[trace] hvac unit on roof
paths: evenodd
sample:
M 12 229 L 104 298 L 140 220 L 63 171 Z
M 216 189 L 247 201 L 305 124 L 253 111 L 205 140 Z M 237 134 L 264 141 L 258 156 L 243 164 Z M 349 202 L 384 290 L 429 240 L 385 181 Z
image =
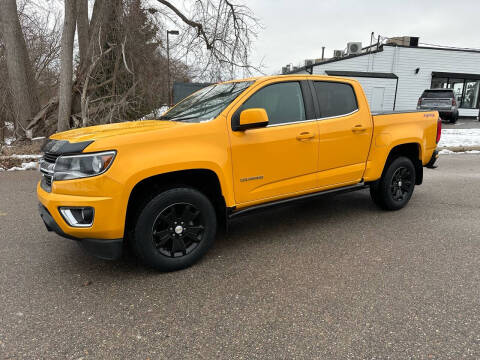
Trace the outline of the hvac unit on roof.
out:
M 348 43 L 347 44 L 347 54 L 350 55 L 354 55 L 361 54 L 362 52 L 362 43 L 360 42 L 350 42 Z
M 339 58 L 343 56 L 344 52 L 343 50 L 334 50 L 333 55 L 334 58 Z

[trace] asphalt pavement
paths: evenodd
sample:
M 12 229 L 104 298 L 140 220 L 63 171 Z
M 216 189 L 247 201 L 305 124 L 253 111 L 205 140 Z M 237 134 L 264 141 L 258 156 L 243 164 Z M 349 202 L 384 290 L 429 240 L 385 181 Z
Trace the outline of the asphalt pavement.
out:
M 409 206 L 397 212 L 385 212 L 376 208 L 365 191 L 318 199 L 237 219 L 231 225 L 229 234 L 221 236 L 204 259 L 191 268 L 176 273 L 160 273 L 147 269 L 130 259 L 113 262 L 98 260 L 85 253 L 72 241 L 47 232 L 37 213 L 37 202 L 34 190 L 39 174 L 33 171 L 0 173 L 0 358 L 13 359 L 382 359 L 479 359 L 480 352 L 480 155 L 449 155 L 441 157 L 439 169 L 425 171 L 424 185 L 417 187 Z
M 449 121 L 444 121 L 442 124 L 442 128 L 449 129 L 469 129 L 480 128 L 480 121 L 475 118 L 459 118 L 455 124 L 451 124 L 447 122 Z

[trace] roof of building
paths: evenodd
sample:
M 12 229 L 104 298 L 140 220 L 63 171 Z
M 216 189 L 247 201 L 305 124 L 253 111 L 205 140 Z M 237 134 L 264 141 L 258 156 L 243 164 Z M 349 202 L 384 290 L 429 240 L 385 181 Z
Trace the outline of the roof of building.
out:
M 382 52 L 384 47 L 387 46 L 404 48 L 415 49 L 427 49 L 431 50 L 452 51 L 457 51 L 475 53 L 480 53 L 479 49 L 462 48 L 448 47 L 420 46 L 411 46 L 391 44 L 381 44 L 376 50 L 370 51 L 358 54 L 353 54 L 338 58 L 334 58 L 323 61 L 317 62 L 313 64 L 301 67 L 291 71 L 287 74 L 293 74 L 302 71 L 312 72 L 314 66 L 324 65 L 330 63 L 341 61 L 354 58 Z

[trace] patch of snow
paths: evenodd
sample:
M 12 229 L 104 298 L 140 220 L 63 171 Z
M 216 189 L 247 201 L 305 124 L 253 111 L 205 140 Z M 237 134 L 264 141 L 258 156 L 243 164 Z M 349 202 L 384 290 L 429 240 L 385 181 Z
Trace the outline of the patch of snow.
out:
M 447 149 L 442 149 L 444 150 L 439 151 L 439 155 L 443 155 L 456 154 L 455 152 Z
M 442 129 L 441 139 L 438 145 L 440 147 L 450 147 L 473 146 L 480 146 L 480 129 Z
M 17 139 L 14 137 L 6 137 L 5 139 L 5 143 L 8 145 L 10 145 Z
M 31 162 L 25 162 L 21 164 L 21 167 L 17 167 L 17 166 L 7 169 L 7 171 L 17 171 L 30 170 L 34 170 L 38 169 L 38 163 L 35 161 Z
M 18 159 L 38 159 L 42 157 L 42 155 L 34 154 L 21 154 L 23 155 L 12 154 L 14 155 L 6 156 L 7 157 Z
M 442 149 L 444 150 L 439 151 L 439 155 L 449 155 L 466 154 L 480 154 L 480 151 L 478 150 L 473 150 L 463 151 L 457 152 L 446 149 Z
M 5 122 L 5 125 L 9 131 L 14 131 L 14 126 L 13 122 Z

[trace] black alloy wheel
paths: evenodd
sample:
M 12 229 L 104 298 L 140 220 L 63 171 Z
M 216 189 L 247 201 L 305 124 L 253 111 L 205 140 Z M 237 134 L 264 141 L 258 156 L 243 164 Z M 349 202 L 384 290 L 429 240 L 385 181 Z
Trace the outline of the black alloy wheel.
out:
M 413 193 L 416 181 L 416 175 L 415 168 L 411 159 L 406 157 L 400 156 L 388 163 L 381 178 L 370 185 L 370 192 L 372 200 L 380 207 L 387 210 L 398 210 L 404 207 L 409 201 Z
M 400 167 L 395 170 L 395 172 L 392 177 L 390 189 L 393 200 L 401 202 L 405 200 L 407 196 L 411 193 L 413 184 L 413 177 L 409 169 L 405 167 Z
M 132 246 L 138 258 L 146 265 L 161 271 L 173 271 L 189 267 L 201 258 L 213 244 L 215 238 L 217 225 L 216 213 L 211 201 L 202 193 L 196 189 L 185 187 L 176 187 L 159 193 L 146 203 L 142 209 L 136 221 Z
M 157 251 L 161 254 L 168 257 L 177 257 L 184 256 L 190 253 L 197 247 L 204 237 L 205 231 L 205 222 L 199 209 L 192 204 L 186 203 L 175 203 L 164 209 L 157 217 L 152 228 L 152 238 Z

